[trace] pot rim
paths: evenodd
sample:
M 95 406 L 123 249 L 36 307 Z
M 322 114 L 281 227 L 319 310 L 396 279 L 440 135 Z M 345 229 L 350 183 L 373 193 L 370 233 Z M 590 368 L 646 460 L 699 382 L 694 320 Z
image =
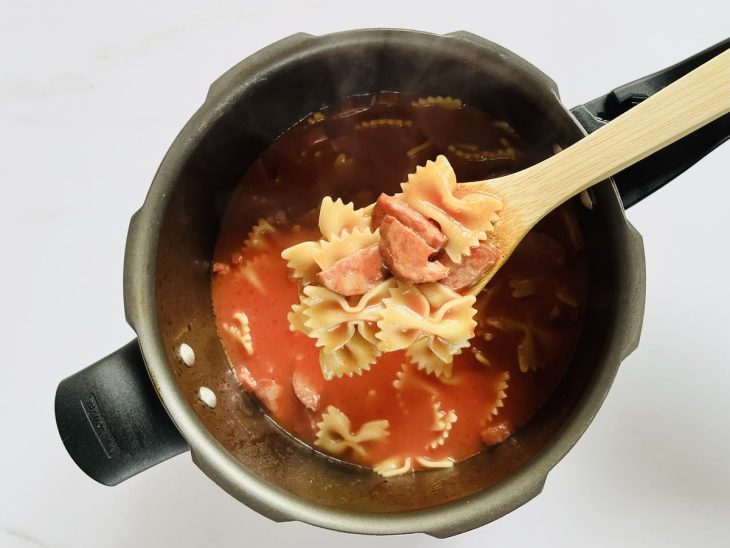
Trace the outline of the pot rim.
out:
M 167 412 L 190 446 L 193 460 L 200 469 L 228 493 L 258 512 L 276 521 L 298 520 L 329 529 L 366 534 L 396 534 L 422 532 L 438 537 L 445 537 L 469 530 L 494 520 L 519 507 L 540 493 L 549 472 L 567 453 L 582 435 L 598 411 L 623 360 L 638 343 L 641 320 L 629 311 L 616 319 L 627 346 L 618 349 L 597 373 L 563 427 L 537 456 L 514 474 L 489 488 L 463 499 L 425 509 L 399 513 L 364 514 L 318 505 L 292 495 L 259 479 L 223 448 L 205 428 L 185 398 L 168 363 L 158 329 L 155 292 L 156 257 L 160 226 L 180 168 L 203 134 L 218 120 L 227 104 L 238 99 L 242 90 L 278 67 L 308 55 L 349 45 L 359 45 L 405 38 L 412 44 L 437 39 L 461 40 L 467 46 L 500 58 L 525 74 L 528 84 L 532 82 L 561 108 L 583 134 L 584 130 L 560 101 L 555 83 L 537 68 L 505 48 L 468 32 L 458 32 L 442 35 L 401 29 L 364 29 L 317 36 L 299 33 L 274 43 L 243 60 L 214 82 L 204 103 L 181 130 L 160 165 L 143 205 L 130 222 L 124 265 L 124 299 L 127 322 L 136 330 L 148 373 Z M 627 259 L 627 279 L 619 281 L 626 291 L 622 298 L 640 302 L 643 311 L 644 277 L 643 246 L 639 235 L 626 220 L 624 233 L 618 232 L 633 252 Z M 618 208 L 621 203 L 614 185 Z

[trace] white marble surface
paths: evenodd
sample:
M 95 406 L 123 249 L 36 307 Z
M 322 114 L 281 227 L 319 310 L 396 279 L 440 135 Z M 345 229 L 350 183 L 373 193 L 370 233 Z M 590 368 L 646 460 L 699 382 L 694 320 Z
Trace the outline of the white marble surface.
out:
M 718 1 L 632 3 L 542 2 L 451 2 L 411 10 L 402 2 L 372 0 L 354 5 L 322 0 L 290 2 L 94 2 L 89 0 L 26 2 L 0 2 L 0 209 L 2 336 L 0 376 L 0 544 L 1 548 L 172 546 L 418 546 L 438 543 L 423 535 L 395 538 L 350 537 L 297 523 L 274 524 L 233 500 L 196 469 L 186 454 L 112 489 L 86 479 L 67 456 L 55 431 L 52 402 L 57 381 L 128 341 L 134 335 L 124 322 L 121 295 L 123 245 L 129 217 L 140 205 L 160 159 L 181 126 L 202 101 L 209 83 L 235 62 L 276 39 L 301 30 L 317 34 L 342 29 L 373 26 L 409 27 L 442 32 L 465 28 L 507 46 L 546 70 L 558 83 L 569 107 L 680 59 L 726 37 L 730 4 Z M 730 545 L 730 284 L 730 245 L 727 234 L 730 145 L 726 145 L 627 215 L 645 237 L 649 293 L 642 346 L 626 361 L 600 414 L 576 447 L 551 474 L 543 495 L 496 523 L 440 543 L 449 546 L 633 547 Z

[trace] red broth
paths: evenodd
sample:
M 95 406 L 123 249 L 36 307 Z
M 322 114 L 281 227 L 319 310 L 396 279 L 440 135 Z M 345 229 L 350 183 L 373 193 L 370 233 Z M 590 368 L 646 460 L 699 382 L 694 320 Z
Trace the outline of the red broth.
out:
M 370 467 L 390 457 L 462 460 L 507 437 L 534 414 L 557 386 L 570 363 L 581 328 L 587 285 L 587 272 L 580 234 L 569 203 L 550 215 L 537 226 L 479 296 L 476 304 L 478 325 L 471 346 L 455 357 L 451 378 L 439 378 L 416 369 L 402 351 L 383 354 L 372 367 L 361 375 L 324 380 L 314 339 L 290 329 L 287 317 L 292 305 L 299 302 L 299 284 L 280 255 L 283 249 L 300 242 L 319 239 L 316 210 L 323 196 L 340 197 L 360 208 L 374 201 L 381 192 L 393 194 L 414 168 L 443 153 L 449 159 L 460 181 L 476 180 L 518 171 L 552 152 L 528 146 L 508 125 L 472 107 L 450 102 L 422 102 L 407 94 L 383 93 L 351 98 L 322 110 L 293 126 L 264 151 L 244 175 L 231 200 L 215 250 L 212 295 L 221 341 L 244 389 L 254 393 L 273 419 L 284 429 L 310 446 L 314 443 L 318 424 L 329 405 L 340 409 L 349 419 L 353 433 L 366 421 L 389 420 L 387 439 L 364 443 L 365 455 L 349 451 L 336 457 Z M 457 417 L 447 436 L 433 428 L 436 411 L 451 412 Z M 294 392 L 293 381 L 314 397 L 308 408 Z M 257 235 L 250 232 L 261 217 L 269 224 Z M 244 345 L 239 333 L 250 329 L 250 340 Z M 240 324 L 243 312 L 248 326 Z M 400 390 L 393 383 L 400 378 Z

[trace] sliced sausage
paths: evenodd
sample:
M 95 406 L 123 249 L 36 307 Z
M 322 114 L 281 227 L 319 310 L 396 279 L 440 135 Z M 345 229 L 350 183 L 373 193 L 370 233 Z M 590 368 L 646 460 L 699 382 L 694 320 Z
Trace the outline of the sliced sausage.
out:
M 294 371 L 292 378 L 292 388 L 296 396 L 306 408 L 312 411 L 317 411 L 319 405 L 320 395 L 307 381 L 306 377 L 300 371 Z
M 496 445 L 506 440 L 511 434 L 511 430 L 508 424 L 502 422 L 491 424 L 481 432 L 482 441 L 488 446 Z
M 399 279 L 416 283 L 423 283 L 437 281 L 445 277 L 449 271 L 445 266 L 437 261 L 429 261 L 429 257 L 435 252 L 415 231 L 409 228 L 390 215 L 386 215 L 383 219 L 380 228 L 381 239 L 380 244 L 380 250 L 383 262 L 393 275 Z
M 254 390 L 257 384 L 255 379 L 251 373 L 249 369 L 242 365 L 238 365 L 235 367 L 235 371 L 240 384 L 245 388 L 250 391 Z
M 282 386 L 277 381 L 267 378 L 258 380 L 254 389 L 254 393 L 264 406 L 272 413 L 277 413 L 279 409 L 279 399 L 283 392 Z
M 384 279 L 384 270 L 378 245 L 373 245 L 362 249 L 351 255 L 338 260 L 331 266 L 317 274 L 319 281 L 326 287 L 332 291 L 345 296 L 361 295 L 365 293 Z
M 387 215 L 394 217 L 404 225 L 416 232 L 428 245 L 437 251 L 441 249 L 446 242 L 446 236 L 440 231 L 438 227 L 427 218 L 407 205 L 403 200 L 382 193 L 376 202 L 372 213 L 371 222 L 373 230 L 377 229 L 381 225 L 383 218 Z
M 214 262 L 212 266 L 212 272 L 216 274 L 226 274 L 230 273 L 231 269 L 229 265 L 225 263 L 219 262 Z
M 461 264 L 456 264 L 447 256 L 440 260 L 449 270 L 449 274 L 439 282 L 450 288 L 457 291 L 471 286 L 496 264 L 499 258 L 499 252 L 493 245 L 488 242 L 484 241 L 477 247 L 471 248 L 471 254 L 467 256 L 463 256 Z

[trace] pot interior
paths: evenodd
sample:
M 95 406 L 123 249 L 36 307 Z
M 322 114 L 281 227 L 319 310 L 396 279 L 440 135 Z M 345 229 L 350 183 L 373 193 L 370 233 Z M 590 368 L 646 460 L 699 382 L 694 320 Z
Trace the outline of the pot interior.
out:
M 345 38 L 305 43 L 297 53 L 261 68 L 266 77 L 250 78 L 255 67 L 244 70 L 209 98 L 206 122 L 193 118 L 194 131 L 187 136 L 189 151 L 175 173 L 157 174 L 169 178 L 170 194 L 163 212 L 156 259 L 156 307 L 160 334 L 170 366 L 182 392 L 202 424 L 246 470 L 279 489 L 313 504 L 361 513 L 389 513 L 429 508 L 478 494 L 525 468 L 545 450 L 566 451 L 575 440 L 559 436 L 579 410 L 589 405 L 598 408 L 618 364 L 609 354 L 615 341 L 616 279 L 621 245 L 615 236 L 624 220 L 613 186 L 606 182 L 595 190 L 593 212 L 576 203 L 576 210 L 584 235 L 590 275 L 590 293 L 583 334 L 568 373 L 547 404 L 506 442 L 447 469 L 385 479 L 369 471 L 343 464 L 313 451 L 281 431 L 239 386 L 217 337 L 210 293 L 210 263 L 218 231 L 230 194 L 249 165 L 278 135 L 307 115 L 348 95 L 389 90 L 456 97 L 512 124 L 533 147 L 555 142 L 567 146 L 582 134 L 544 79 L 498 49 L 449 36 L 392 34 L 374 41 L 357 32 Z M 183 341 L 194 348 L 197 358 L 193 368 L 186 367 L 177 357 L 176 350 Z M 208 386 L 218 395 L 216 409 L 206 408 L 197 398 L 199 386 Z M 535 482 L 543 482 L 547 469 L 534 469 Z

